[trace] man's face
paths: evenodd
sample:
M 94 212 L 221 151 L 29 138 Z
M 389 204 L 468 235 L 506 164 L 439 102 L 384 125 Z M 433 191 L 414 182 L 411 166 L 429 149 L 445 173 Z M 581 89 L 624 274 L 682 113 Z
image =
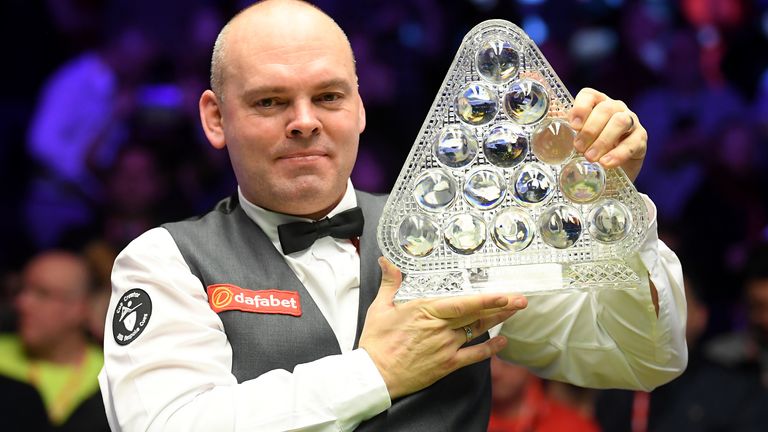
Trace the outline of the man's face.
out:
M 342 197 L 357 154 L 359 135 L 365 127 L 364 110 L 358 92 L 353 62 L 349 49 L 338 36 L 319 26 L 306 25 L 289 39 L 259 41 L 252 32 L 242 31 L 231 33 L 226 55 L 227 65 L 222 99 L 218 97 L 224 139 L 240 186 L 248 199 L 258 205 L 279 212 L 297 215 L 322 216 L 334 207 Z
M 87 273 L 82 264 L 71 257 L 58 255 L 45 255 L 35 259 L 26 267 L 22 276 L 22 290 L 17 298 L 16 304 L 19 315 L 19 333 L 25 346 L 32 351 L 43 350 L 66 337 L 72 332 L 82 332 L 87 308 Z

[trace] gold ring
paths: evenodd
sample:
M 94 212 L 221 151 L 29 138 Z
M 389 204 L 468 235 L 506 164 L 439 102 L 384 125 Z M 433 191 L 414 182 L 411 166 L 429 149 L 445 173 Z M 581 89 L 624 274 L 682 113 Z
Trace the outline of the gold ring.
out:
M 473 334 L 472 330 L 470 326 L 464 326 L 463 328 L 465 332 L 466 338 L 466 342 L 468 342 L 472 340 Z

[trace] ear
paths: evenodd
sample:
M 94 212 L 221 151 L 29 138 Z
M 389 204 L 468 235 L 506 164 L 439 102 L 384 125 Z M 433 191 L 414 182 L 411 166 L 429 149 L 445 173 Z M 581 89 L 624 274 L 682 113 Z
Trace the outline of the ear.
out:
M 207 90 L 202 93 L 199 102 L 199 109 L 201 124 L 208 140 L 215 149 L 222 149 L 226 146 L 226 142 L 224 133 L 223 124 L 222 108 L 217 96 L 212 90 Z
M 361 96 L 360 96 L 358 92 L 357 98 L 358 96 L 359 104 L 358 116 L 359 128 L 359 133 L 362 133 L 364 131 L 366 124 L 366 117 L 365 110 Z

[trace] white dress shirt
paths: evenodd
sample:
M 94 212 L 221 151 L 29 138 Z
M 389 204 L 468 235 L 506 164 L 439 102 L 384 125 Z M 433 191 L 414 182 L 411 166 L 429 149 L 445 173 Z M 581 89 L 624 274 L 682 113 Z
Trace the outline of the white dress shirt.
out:
M 105 364 L 99 379 L 110 424 L 113 430 L 258 431 L 298 430 L 337 431 L 354 430 L 360 423 L 392 405 L 385 384 L 373 362 L 363 349 L 350 350 L 356 324 L 359 265 L 351 267 L 348 242 L 326 239 L 323 244 L 285 258 L 303 282 L 337 334 L 343 353 L 296 366 L 293 371 L 275 370 L 239 384 L 231 372 L 232 350 L 219 316 L 211 310 L 201 281 L 190 270 L 168 231 L 158 227 L 137 238 L 117 258 L 113 272 L 113 292 L 105 333 Z M 657 240 L 654 221 L 638 261 L 648 269 L 659 293 L 659 319 L 654 314 L 650 293 L 635 292 L 616 295 L 598 292 L 558 294 L 530 299 L 529 307 L 511 318 L 500 330 L 511 340 L 503 357 L 532 367 L 538 373 L 586 385 L 649 388 L 683 370 L 686 359 L 683 327 L 685 308 L 679 263 L 673 253 Z M 130 344 L 121 347 L 113 340 L 111 322 L 117 300 L 126 290 L 143 286 L 152 297 L 152 317 L 144 332 Z M 275 232 L 268 233 L 280 217 L 243 202 L 247 214 L 261 225 L 275 244 Z M 321 277 L 306 277 L 317 268 L 332 275 L 339 285 L 332 287 Z M 351 186 L 333 214 L 355 205 Z M 341 255 L 342 266 L 325 254 Z M 356 274 L 337 273 L 348 265 Z M 345 306 L 332 305 L 340 297 Z
M 352 350 L 356 333 L 360 280 L 360 260 L 356 248 L 349 240 L 330 237 L 319 238 L 309 249 L 285 255 L 286 262 L 305 287 L 334 331 L 342 351 L 346 352 Z M 268 211 L 247 201 L 238 187 L 238 193 L 243 210 L 265 233 L 278 251 L 282 251 L 278 235 L 278 226 L 286 223 L 312 220 Z M 346 192 L 339 204 L 329 213 L 327 217 L 332 217 L 341 212 L 358 206 L 352 183 L 348 181 Z

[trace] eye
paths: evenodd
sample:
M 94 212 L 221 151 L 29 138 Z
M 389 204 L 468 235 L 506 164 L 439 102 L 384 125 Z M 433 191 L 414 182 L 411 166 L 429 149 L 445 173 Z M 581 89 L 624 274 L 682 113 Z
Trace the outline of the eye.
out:
M 341 95 L 337 93 L 325 93 L 321 95 L 320 94 L 319 100 L 323 102 L 334 102 L 340 99 Z
M 264 108 L 269 108 L 275 105 L 276 103 L 275 99 L 273 98 L 266 98 L 262 99 L 259 99 L 255 104 L 256 106 Z

